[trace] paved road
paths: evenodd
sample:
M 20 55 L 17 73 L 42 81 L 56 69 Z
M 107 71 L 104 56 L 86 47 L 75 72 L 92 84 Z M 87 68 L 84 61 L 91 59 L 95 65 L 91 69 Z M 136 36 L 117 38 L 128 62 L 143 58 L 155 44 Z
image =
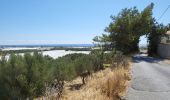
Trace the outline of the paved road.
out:
M 137 55 L 133 57 L 133 65 L 132 72 L 133 78 L 130 86 L 128 92 L 127 96 L 127 100 L 170 100 L 170 64 L 164 62 L 159 59 L 148 57 L 144 55 Z

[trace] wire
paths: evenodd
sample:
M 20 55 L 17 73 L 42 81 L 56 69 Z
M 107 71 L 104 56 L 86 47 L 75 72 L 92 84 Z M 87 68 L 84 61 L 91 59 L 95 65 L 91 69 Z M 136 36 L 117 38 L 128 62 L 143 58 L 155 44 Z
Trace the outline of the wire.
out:
M 168 10 L 170 7 L 170 5 L 168 5 L 168 6 L 159 18 L 158 20 L 160 20 Z

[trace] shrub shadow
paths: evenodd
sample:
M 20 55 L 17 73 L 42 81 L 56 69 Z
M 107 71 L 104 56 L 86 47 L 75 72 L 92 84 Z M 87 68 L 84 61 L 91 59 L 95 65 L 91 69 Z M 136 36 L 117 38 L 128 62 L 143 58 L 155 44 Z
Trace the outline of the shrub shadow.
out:
M 80 90 L 83 85 L 84 84 L 72 84 L 74 85 L 69 85 L 69 90 L 73 91 L 76 90 Z

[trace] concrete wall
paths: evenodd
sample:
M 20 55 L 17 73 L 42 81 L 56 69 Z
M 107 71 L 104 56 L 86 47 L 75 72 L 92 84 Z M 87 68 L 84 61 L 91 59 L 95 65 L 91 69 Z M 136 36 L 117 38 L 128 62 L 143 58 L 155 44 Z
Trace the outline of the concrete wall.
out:
M 170 44 L 166 44 L 160 43 L 158 46 L 158 54 L 161 56 L 159 57 L 166 58 L 170 59 Z

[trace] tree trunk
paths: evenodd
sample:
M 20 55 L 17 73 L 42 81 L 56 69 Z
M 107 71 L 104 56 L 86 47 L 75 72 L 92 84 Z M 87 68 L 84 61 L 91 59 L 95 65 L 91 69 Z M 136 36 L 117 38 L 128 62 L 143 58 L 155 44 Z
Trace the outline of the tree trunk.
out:
M 85 77 L 82 77 L 82 83 L 85 84 Z

